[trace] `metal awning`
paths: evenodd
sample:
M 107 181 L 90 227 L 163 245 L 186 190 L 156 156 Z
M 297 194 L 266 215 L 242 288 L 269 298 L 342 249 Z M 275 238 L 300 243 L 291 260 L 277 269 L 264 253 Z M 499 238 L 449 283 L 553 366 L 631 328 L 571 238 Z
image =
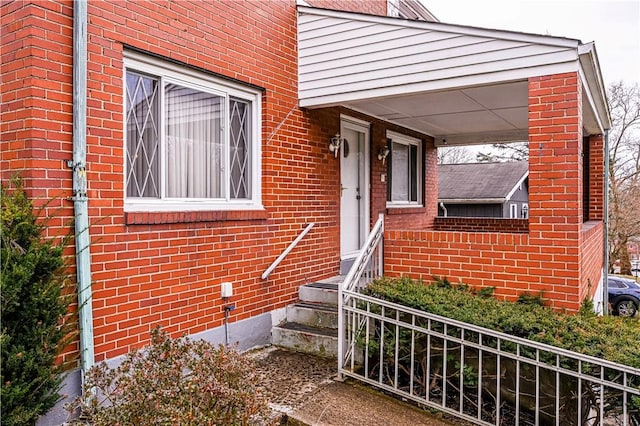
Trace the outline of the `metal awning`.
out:
M 581 44 L 579 40 L 514 32 L 337 11 L 298 6 L 299 101 L 301 107 L 318 108 L 340 105 L 435 137 L 436 144 L 461 145 L 502 141 L 520 141 L 528 139 L 528 78 L 567 72 L 578 72 L 583 88 L 583 122 L 586 132 L 591 134 L 602 133 L 610 125 L 603 84 L 593 44 Z

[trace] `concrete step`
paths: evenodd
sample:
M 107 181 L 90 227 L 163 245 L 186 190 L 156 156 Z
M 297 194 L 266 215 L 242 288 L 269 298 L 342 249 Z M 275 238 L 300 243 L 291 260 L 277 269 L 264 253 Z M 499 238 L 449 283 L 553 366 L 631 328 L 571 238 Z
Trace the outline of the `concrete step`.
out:
M 337 329 L 338 325 L 337 305 L 331 304 L 305 302 L 301 301 L 287 307 L 286 318 L 287 322 L 302 324 L 315 327 Z
M 328 357 L 337 357 L 338 329 L 313 327 L 307 325 L 295 323 L 286 322 L 272 329 L 272 345 L 288 348 L 300 352 L 308 353 Z
M 338 297 L 337 293 L 339 284 L 343 283 L 344 276 L 338 274 L 338 276 L 304 285 L 299 288 L 299 297 L 300 301 L 306 302 L 330 304 L 337 305 L 338 301 Z
M 272 329 L 272 344 L 297 351 L 330 357 L 337 357 L 338 315 L 337 309 L 338 299 L 338 285 L 342 283 L 344 276 L 337 276 L 304 285 L 299 288 L 299 302 L 287 306 L 286 321 L 278 326 Z

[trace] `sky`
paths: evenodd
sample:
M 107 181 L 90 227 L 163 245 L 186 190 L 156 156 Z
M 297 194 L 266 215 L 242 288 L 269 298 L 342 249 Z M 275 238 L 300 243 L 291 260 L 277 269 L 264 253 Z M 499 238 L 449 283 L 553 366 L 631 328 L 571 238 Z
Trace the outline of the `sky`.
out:
M 594 41 L 605 85 L 621 80 L 628 84 L 640 83 L 640 0 L 420 0 L 441 22 L 538 34 L 544 34 L 581 40 L 584 43 Z

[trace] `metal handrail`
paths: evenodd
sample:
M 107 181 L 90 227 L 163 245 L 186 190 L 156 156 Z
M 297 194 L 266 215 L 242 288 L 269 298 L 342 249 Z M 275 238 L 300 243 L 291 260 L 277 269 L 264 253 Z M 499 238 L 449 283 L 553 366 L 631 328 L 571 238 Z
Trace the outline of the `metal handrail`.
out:
M 343 307 L 346 301 L 344 298 L 346 293 L 348 299 L 350 293 L 356 289 L 358 284 L 362 285 L 372 281 L 383 274 L 383 257 L 382 246 L 384 230 L 384 215 L 380 214 L 365 243 L 345 278 L 342 284 L 338 286 L 338 374 L 340 378 L 343 367 L 343 363 L 346 356 L 345 349 L 345 339 L 346 335 L 345 324 L 345 315 L 343 311 Z M 369 265 L 369 273 L 366 279 L 366 283 L 361 282 L 362 277 L 366 269 Z M 376 253 L 378 254 L 378 259 L 373 258 Z
M 268 278 L 269 276 L 281 262 L 293 249 L 311 229 L 315 224 L 314 222 L 310 222 L 306 227 L 300 234 L 283 252 L 264 272 L 261 277 L 264 280 Z
M 368 238 L 349 271 L 339 289 L 339 291 L 345 290 L 352 291 L 365 269 L 372 256 L 375 249 L 382 241 L 382 237 L 384 232 L 384 215 L 380 213 L 379 217 L 371 231 Z M 379 274 L 382 275 L 382 270 L 379 270 Z M 380 269 L 383 266 L 380 263 Z

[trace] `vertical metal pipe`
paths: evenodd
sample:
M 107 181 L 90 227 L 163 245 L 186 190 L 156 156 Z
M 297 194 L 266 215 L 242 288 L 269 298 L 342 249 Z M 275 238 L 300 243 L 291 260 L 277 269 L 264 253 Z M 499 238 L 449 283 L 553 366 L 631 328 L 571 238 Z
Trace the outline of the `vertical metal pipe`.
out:
M 478 377 L 477 400 L 477 408 L 476 417 L 479 421 L 482 419 L 482 392 L 483 386 L 482 382 L 483 376 L 483 356 L 484 356 L 482 348 L 483 347 L 482 343 L 483 337 L 482 333 L 478 333 L 478 345 L 479 343 L 478 352 Z
M 230 338 L 229 337 L 229 330 L 228 326 L 229 314 L 229 310 L 225 305 L 224 309 L 225 313 L 224 319 L 225 339 L 225 346 L 228 346 Z
M 87 190 L 86 167 L 86 103 L 87 81 L 87 0 L 74 0 L 73 55 L 73 160 L 68 164 L 73 170 L 73 193 L 75 224 L 75 237 L 79 323 L 81 365 L 83 376 L 94 363 L 93 325 L 92 310 L 92 290 Z
M 498 337 L 497 341 L 496 364 L 496 420 L 495 425 L 501 425 L 501 363 L 501 355 L 502 351 L 501 346 L 502 339 Z
M 448 336 L 448 324 L 444 323 L 443 351 L 442 372 L 442 407 L 446 407 L 447 393 L 447 376 L 448 372 L 447 369 L 448 347 L 448 340 L 446 336 Z
M 416 315 L 412 314 L 412 320 L 411 324 L 412 326 L 411 333 L 410 364 L 410 377 L 409 392 L 411 395 L 415 395 L 414 388 L 414 379 L 415 373 L 414 369 L 415 363 L 415 328 L 414 330 L 415 324 L 415 316 Z
M 343 304 L 344 304 L 343 297 L 343 283 L 338 283 L 338 333 L 337 352 L 338 380 L 342 381 L 344 378 L 342 372 L 343 367 L 344 369 L 344 340 L 346 335 L 344 315 Z
M 516 361 L 515 390 L 516 388 L 515 395 L 516 399 L 515 404 L 516 402 L 515 415 L 515 424 L 518 425 L 520 421 L 519 417 L 520 413 L 520 363 L 521 355 L 520 351 L 521 345 L 517 343 L 517 349 L 516 354 L 517 356 Z
M 396 319 L 395 336 L 394 359 L 394 374 L 393 385 L 394 389 L 398 389 L 399 367 L 399 362 L 400 340 L 400 332 L 399 315 L 400 311 L 396 309 L 395 321 Z
M 605 161 L 604 170 L 604 201 L 603 205 L 604 237 L 603 278 L 603 315 L 609 315 L 608 296 L 608 276 L 609 254 L 608 252 L 609 248 L 608 238 L 609 210 L 609 166 L 610 168 L 609 159 L 609 131 L 605 129 L 604 142 L 604 163 Z

